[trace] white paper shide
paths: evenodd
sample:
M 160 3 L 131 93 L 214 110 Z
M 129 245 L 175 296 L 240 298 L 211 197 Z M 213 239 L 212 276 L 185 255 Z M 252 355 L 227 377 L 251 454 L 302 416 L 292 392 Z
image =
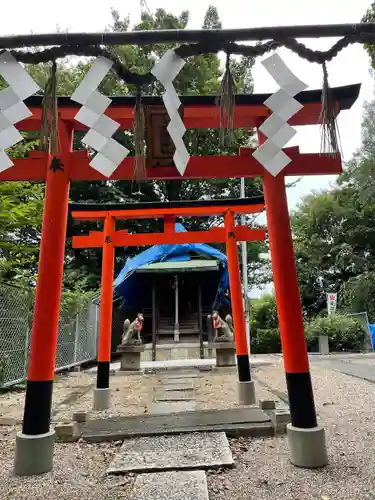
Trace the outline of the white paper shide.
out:
M 296 135 L 296 130 L 287 123 L 289 119 L 299 111 L 303 106 L 293 96 L 306 89 L 307 85 L 300 80 L 293 74 L 280 57 L 279 55 L 275 54 L 270 57 L 262 61 L 262 64 L 280 87 L 277 91 L 264 102 L 267 107 L 272 110 L 273 114 L 262 123 L 258 130 L 268 138 L 253 154 L 257 161 L 269 172 L 274 176 L 278 175 L 292 160 L 281 149 Z
M 20 63 L 14 58 L 10 52 L 6 51 L 0 54 L 0 73 L 9 86 L 0 91 L 0 172 L 14 165 L 12 161 L 4 150 L 11 147 L 23 139 L 21 134 L 14 125 L 14 124 L 31 116 L 32 113 L 23 101 L 37 92 L 39 87 L 30 76 Z
M 168 50 L 154 66 L 151 72 L 163 85 L 165 89 L 165 93 L 162 97 L 164 104 L 170 119 L 167 129 L 175 146 L 175 153 L 173 159 L 177 169 L 182 176 L 184 174 L 190 157 L 182 137 L 186 130 L 185 126 L 178 111 L 181 104 L 181 102 L 173 85 L 173 81 L 185 64 L 187 62 L 180 57 L 172 50 Z
M 97 153 L 90 162 L 90 166 L 109 178 L 119 165 L 129 154 L 129 150 L 113 139 L 112 136 L 118 129 L 121 125 L 104 114 L 106 110 L 111 103 L 111 99 L 99 93 L 97 88 L 111 68 L 114 63 L 108 59 L 103 57 L 98 57 L 94 62 L 76 90 L 71 97 L 72 100 L 83 105 L 75 117 L 75 119 L 90 128 L 82 140 L 83 143 L 97 151 Z

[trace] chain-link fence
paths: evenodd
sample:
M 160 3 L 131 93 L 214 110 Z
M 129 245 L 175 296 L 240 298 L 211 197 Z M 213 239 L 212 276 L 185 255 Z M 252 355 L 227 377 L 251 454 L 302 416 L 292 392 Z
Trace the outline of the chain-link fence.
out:
M 27 374 L 28 361 L 34 301 L 34 296 L 31 291 L 0 283 L 0 388 L 25 381 Z M 76 311 L 62 309 L 60 316 L 55 367 L 57 371 L 94 359 L 97 352 L 97 339 L 99 315 L 99 307 L 90 300 L 87 300 L 83 307 Z

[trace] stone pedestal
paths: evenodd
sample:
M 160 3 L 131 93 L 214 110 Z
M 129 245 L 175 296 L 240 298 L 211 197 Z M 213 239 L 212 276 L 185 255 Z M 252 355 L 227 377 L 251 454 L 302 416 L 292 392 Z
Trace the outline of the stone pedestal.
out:
M 240 405 L 244 405 L 245 406 L 250 405 L 254 405 L 256 402 L 255 391 L 254 381 L 246 381 L 242 382 L 237 382 L 238 394 L 238 401 Z
M 93 393 L 93 410 L 96 411 L 100 411 L 105 410 L 110 408 L 110 388 L 94 388 Z
M 320 336 L 318 337 L 319 347 L 319 353 L 321 354 L 325 354 L 325 355 L 329 354 L 329 343 L 328 336 Z
M 14 469 L 14 474 L 21 476 L 32 476 L 46 473 L 51 471 L 53 466 L 53 454 L 55 439 L 55 430 L 50 430 L 49 432 L 41 435 L 27 435 L 20 432 L 16 434 L 16 447 Z
M 216 353 L 216 366 L 221 367 L 236 366 L 236 359 L 235 352 L 236 354 L 235 346 L 234 342 L 216 342 L 208 345 L 209 349 L 215 349 Z
M 121 353 L 121 371 L 140 371 L 141 355 L 145 349 L 145 345 L 133 345 L 119 345 L 116 350 Z
M 293 464 L 298 467 L 311 469 L 324 467 L 328 464 L 328 460 L 325 439 L 325 433 L 323 428 L 319 426 L 307 429 L 295 427 L 288 423 L 287 427 L 287 431 L 290 453 L 290 459 Z

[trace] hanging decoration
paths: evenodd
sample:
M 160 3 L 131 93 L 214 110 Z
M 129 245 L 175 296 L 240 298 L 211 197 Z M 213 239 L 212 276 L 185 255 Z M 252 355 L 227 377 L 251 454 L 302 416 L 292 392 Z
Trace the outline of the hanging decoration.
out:
M 42 115 L 40 141 L 40 149 L 43 151 L 48 152 L 55 156 L 59 153 L 58 119 L 58 109 L 57 86 L 57 67 L 56 62 L 53 62 L 51 68 L 50 76 L 46 84 L 42 104 Z
M 90 166 L 109 178 L 128 154 L 129 150 L 111 137 L 118 129 L 120 124 L 103 114 L 112 102 L 110 98 L 101 94 L 97 88 L 111 68 L 113 64 L 112 60 L 102 57 L 98 57 L 93 63 L 91 67 L 71 97 L 72 100 L 81 104 L 82 106 L 75 117 L 75 119 L 90 128 L 82 140 L 83 143 L 97 151 L 97 153 L 90 162 Z
M 175 166 L 181 175 L 184 175 L 190 157 L 183 140 L 183 136 L 186 130 L 184 123 L 179 113 L 181 102 L 173 85 L 173 81 L 187 62 L 176 54 L 174 50 L 168 50 L 154 66 L 150 72 L 163 84 L 165 91 L 162 98 L 170 119 L 167 129 L 175 146 L 175 152 L 173 158 Z
M 10 52 L 6 51 L 0 55 L 0 74 L 8 84 L 8 87 L 0 91 L 0 171 L 3 171 L 14 165 L 12 161 L 4 150 L 11 147 L 23 139 L 21 134 L 13 124 L 32 116 L 32 113 L 23 101 L 40 90 L 38 86 L 22 66 L 13 56 Z
M 144 109 L 142 104 L 141 95 L 141 91 L 140 87 L 137 87 L 136 100 L 134 111 L 134 122 L 133 129 L 134 133 L 135 151 L 135 156 L 134 179 L 145 179 L 146 175 L 145 150 L 146 150 L 145 137 L 145 120 Z
M 280 87 L 280 88 L 263 103 L 274 112 L 269 118 L 267 118 L 259 128 L 259 131 L 268 138 L 253 154 L 257 161 L 262 164 L 265 169 L 274 176 L 278 175 L 292 160 L 281 149 L 293 138 L 296 133 L 295 129 L 288 124 L 288 120 L 300 110 L 303 106 L 293 97 L 298 93 L 307 88 L 307 85 L 297 78 L 286 65 L 278 54 L 275 54 L 270 57 L 262 61 L 262 64 Z
M 329 85 L 328 78 L 328 73 L 325 61 L 322 65 L 323 71 L 322 105 L 319 120 L 322 128 L 321 139 L 321 153 L 330 153 L 335 154 L 339 153 L 340 148 L 339 143 L 339 136 L 336 119 L 337 117 L 336 103 L 332 97 L 332 92 Z
M 236 86 L 230 67 L 230 56 L 227 52 L 225 71 L 221 83 L 219 91 L 219 95 L 217 99 L 217 103 L 220 107 L 220 129 L 219 138 L 221 147 L 224 147 L 226 136 L 228 137 L 230 145 L 234 140 L 234 114 L 235 106 Z

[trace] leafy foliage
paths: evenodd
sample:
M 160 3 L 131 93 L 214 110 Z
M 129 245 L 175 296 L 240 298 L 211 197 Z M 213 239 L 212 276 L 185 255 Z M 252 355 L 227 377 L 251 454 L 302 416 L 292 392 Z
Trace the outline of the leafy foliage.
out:
M 44 186 L 30 183 L 0 183 L 0 278 L 6 281 L 17 279 L 26 284 L 34 283 L 36 278 L 44 193 Z M 239 196 L 239 181 L 235 179 L 148 182 L 141 185 L 141 195 L 134 194 L 138 189 L 136 183 L 125 181 L 74 182 L 71 186 L 70 193 L 71 200 L 77 202 L 93 202 L 158 201 L 208 199 Z M 100 286 L 101 264 L 101 251 L 97 249 L 72 250 L 70 237 L 78 232 L 101 228 L 99 223 L 81 223 L 77 227 L 72 220 L 68 220 L 68 234 L 64 275 L 64 289 L 82 293 L 96 289 Z M 174 82 L 179 94 L 192 95 L 217 94 L 222 74 L 222 63 L 215 53 L 189 59 Z M 187 131 L 185 138 L 191 155 L 210 155 L 238 153 L 239 147 L 250 144 L 252 138 L 252 130 L 236 130 L 236 142 L 221 152 L 219 145 L 219 130 L 196 129 Z M 112 30 L 118 31 L 185 28 L 189 20 L 189 11 L 184 11 L 176 16 L 160 8 L 152 14 L 146 10 L 142 13 L 140 23 L 132 27 L 128 18 L 121 18 L 117 10 L 112 10 Z M 157 59 L 173 44 L 156 46 L 120 46 L 112 48 L 130 69 L 141 73 L 149 71 Z M 91 62 L 89 58 L 68 59 L 58 63 L 58 95 L 71 95 L 89 68 Z M 252 70 L 253 60 L 237 58 L 231 61 L 231 68 L 240 92 L 253 92 Z M 100 85 L 100 91 L 108 96 L 134 95 L 136 88 L 119 81 L 114 74 L 109 73 Z M 160 230 L 160 221 L 123 221 L 117 225 L 132 232 L 145 232 Z M 11 149 L 11 155 L 21 157 L 38 146 L 38 135 L 27 131 L 24 142 Z M 28 71 L 42 89 L 45 85 L 50 72 L 50 64 L 28 65 Z M 216 7 L 209 6 L 202 24 L 203 29 L 221 29 L 222 25 Z M 250 262 L 250 280 L 258 268 L 258 255 L 263 249 L 263 243 L 252 243 L 248 245 Z M 142 250 L 141 248 L 121 248 L 116 251 L 115 273 L 119 271 L 127 258 Z M 208 219 L 187 219 L 182 221 L 189 229 L 208 228 L 218 220 Z M 116 135 L 116 139 L 128 147 L 134 153 L 132 134 L 123 134 L 120 130 Z M 259 181 L 246 182 L 246 195 L 250 196 L 262 193 Z M 163 89 L 156 81 L 141 90 L 143 94 L 160 95 Z M 82 133 L 77 131 L 74 138 L 74 149 L 83 148 L 80 140 Z M 247 222 L 252 225 L 252 217 Z
M 318 317 L 314 319 L 305 326 L 306 337 L 309 348 L 317 346 L 319 336 L 324 335 L 328 336 L 329 340 L 330 350 L 335 352 L 344 351 L 359 351 L 363 349 L 364 342 L 366 337 L 366 333 L 361 323 L 357 320 L 347 316 L 339 314 L 331 314 L 333 315 Z

